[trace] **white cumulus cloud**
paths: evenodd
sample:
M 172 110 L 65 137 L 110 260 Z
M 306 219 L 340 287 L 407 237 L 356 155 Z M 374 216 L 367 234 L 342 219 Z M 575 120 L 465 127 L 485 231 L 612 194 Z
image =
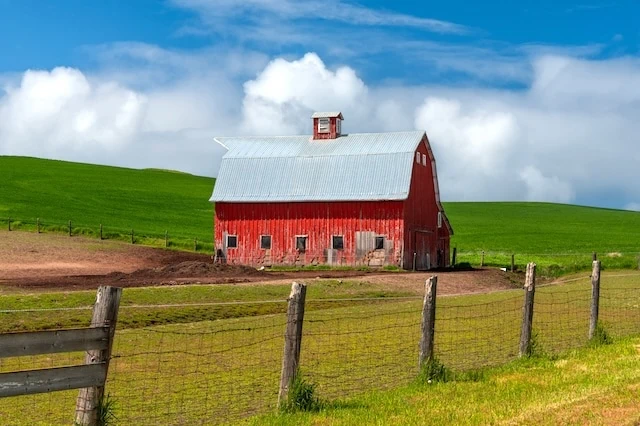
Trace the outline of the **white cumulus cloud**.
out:
M 0 100 L 0 153 L 58 157 L 66 151 L 77 151 L 98 149 L 107 151 L 120 148 L 130 141 L 136 135 L 146 107 L 145 96 L 114 83 L 92 84 L 81 71 L 69 68 L 56 68 L 50 71 L 25 71 L 18 85 L 5 87 L 6 94 Z
M 365 84 L 357 76 L 354 70 L 348 67 L 341 67 L 333 71 L 327 68 L 321 59 L 314 53 L 308 53 L 298 60 L 289 61 L 280 58 L 273 61 L 254 79 L 244 83 L 245 96 L 243 103 L 243 127 L 247 133 L 264 134 L 290 134 L 307 133 L 310 128 L 309 117 L 313 111 L 326 110 L 334 111 L 338 106 L 341 110 L 350 110 L 363 101 L 367 92 Z

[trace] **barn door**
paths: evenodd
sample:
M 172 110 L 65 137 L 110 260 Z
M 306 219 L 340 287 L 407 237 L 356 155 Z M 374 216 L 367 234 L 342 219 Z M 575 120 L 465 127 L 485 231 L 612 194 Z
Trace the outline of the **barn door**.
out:
M 431 265 L 432 261 L 430 257 L 430 251 L 432 236 L 432 234 L 424 232 L 416 232 L 415 236 L 416 248 L 416 270 L 420 270 L 422 271 L 431 269 Z

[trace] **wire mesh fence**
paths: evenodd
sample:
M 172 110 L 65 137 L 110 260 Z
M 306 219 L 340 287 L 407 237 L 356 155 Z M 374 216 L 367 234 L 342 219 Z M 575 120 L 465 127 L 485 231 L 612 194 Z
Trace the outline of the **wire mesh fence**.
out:
M 52 220 L 44 218 L 20 218 L 0 217 L 0 228 L 12 231 L 20 230 L 41 233 L 53 233 L 72 236 L 82 236 L 104 240 L 115 240 L 158 247 L 174 248 L 209 253 L 214 253 L 214 245 L 212 239 L 212 233 L 195 235 L 188 235 L 170 230 L 158 230 L 142 229 L 138 227 L 126 228 L 122 226 L 113 226 L 108 224 L 92 223 L 84 223 L 71 220 L 66 221 Z
M 245 317 L 119 329 L 116 335 L 105 393 L 114 401 L 117 424 L 166 425 L 232 423 L 242 418 L 276 410 L 283 356 L 284 336 L 287 323 L 285 300 L 255 301 L 256 312 L 273 312 Z M 422 297 L 355 299 L 307 299 L 303 326 L 300 370 L 306 379 L 315 384 L 318 396 L 325 400 L 343 399 L 367 392 L 399 387 L 411 383 L 417 377 L 422 315 Z M 435 330 L 435 355 L 446 367 L 460 371 L 500 365 L 517 358 L 522 319 L 523 291 L 518 289 L 496 293 L 437 298 Z M 545 352 L 555 354 L 586 345 L 588 340 L 591 281 L 586 275 L 562 283 L 539 287 L 535 294 L 533 330 L 536 342 Z M 640 334 L 640 274 L 604 275 L 602 280 L 600 296 L 600 318 L 607 331 L 616 338 Z M 77 390 L 23 397 L 0 398 L 0 414 L 3 425 L 72 424 Z M 0 359 L 0 372 L 74 364 L 84 353 Z M 0 320 L 18 325 L 30 316 L 43 313 L 26 311 L 0 311 Z M 162 316 L 162 309 L 175 309 L 179 305 L 122 307 L 128 310 L 148 310 Z M 277 311 L 260 309 L 261 305 L 277 305 Z

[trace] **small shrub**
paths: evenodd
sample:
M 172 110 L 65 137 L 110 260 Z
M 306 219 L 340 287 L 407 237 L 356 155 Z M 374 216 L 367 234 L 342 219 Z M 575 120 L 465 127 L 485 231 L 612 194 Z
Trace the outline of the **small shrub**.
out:
M 323 406 L 315 394 L 316 386 L 315 384 L 307 381 L 300 372 L 298 373 L 289 390 L 287 401 L 281 406 L 281 410 L 288 413 L 304 411 L 317 411 Z
M 453 376 L 451 371 L 445 366 L 435 357 L 431 357 L 424 363 L 421 369 L 420 373 L 418 377 L 418 382 L 424 384 L 424 383 L 428 384 L 441 382 L 442 383 L 446 382 L 452 379 Z
M 594 347 L 604 345 L 608 345 L 613 343 L 613 339 L 610 334 L 606 330 L 602 322 L 598 321 L 593 337 L 589 340 L 589 346 Z

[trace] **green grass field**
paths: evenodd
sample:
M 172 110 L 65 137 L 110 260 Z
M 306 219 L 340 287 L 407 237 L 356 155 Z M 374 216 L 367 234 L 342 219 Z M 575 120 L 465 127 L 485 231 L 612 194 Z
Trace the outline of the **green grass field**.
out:
M 533 261 L 554 275 L 590 268 L 592 252 L 597 252 L 605 268 L 615 269 L 624 268 L 637 268 L 640 251 L 640 213 L 636 212 L 557 204 L 516 202 L 504 203 L 483 202 L 469 203 L 443 203 L 454 228 L 455 234 L 451 242 L 451 247 L 457 247 L 459 252 L 457 261 L 479 265 L 481 261 L 481 252 L 485 251 L 485 265 L 509 267 L 512 253 L 516 255 L 516 262 L 521 269 L 528 261 Z
M 45 229 L 67 232 L 69 219 L 76 234 L 98 235 L 100 223 L 104 226 L 104 237 L 129 240 L 132 228 L 138 241 L 159 245 L 164 245 L 164 232 L 168 231 L 170 239 L 176 247 L 193 248 L 194 237 L 198 239 L 204 249 L 212 250 L 213 209 L 209 201 L 215 179 L 168 171 L 147 169 L 139 170 L 21 157 L 0 156 L 0 222 L 7 226 L 8 217 L 14 220 L 13 227 L 34 230 L 38 217 Z
M 456 372 L 490 368 L 467 376 L 481 379 L 473 383 L 448 383 L 421 390 L 411 386 L 418 373 L 417 365 L 421 299 L 393 300 L 384 289 L 350 283 L 344 287 L 333 281 L 323 281 L 309 288 L 300 366 L 306 378 L 317 385 L 316 394 L 332 407 L 320 413 L 250 419 L 255 424 L 311 424 L 336 421 L 348 423 L 419 423 L 425 412 L 410 401 L 432 400 L 428 406 L 434 411 L 433 424 L 461 421 L 477 402 L 480 412 L 469 422 L 479 424 L 513 419 L 520 414 L 516 407 L 536 383 L 544 383 L 545 392 L 536 392 L 531 403 L 533 419 L 544 418 L 544 404 L 560 395 L 553 385 L 566 380 L 579 386 L 561 385 L 567 406 L 588 394 L 598 394 L 626 384 L 629 377 L 637 379 L 637 353 L 632 368 L 628 345 L 602 355 L 612 358 L 603 365 L 618 369 L 611 378 L 605 378 L 597 356 L 589 352 L 580 352 L 581 361 L 572 361 L 572 351 L 587 344 L 590 286 L 588 277 L 581 277 L 561 285 L 541 286 L 536 293 L 534 328 L 540 352 L 550 355 L 537 363 L 499 367 L 516 360 L 523 293 L 518 289 L 486 294 L 438 298 L 436 321 L 436 354 L 441 361 Z M 107 390 L 116 402 L 119 424 L 187 424 L 234 423 L 248 415 L 274 412 L 276 403 L 285 325 L 284 309 L 287 286 L 260 287 L 227 285 L 150 289 L 125 289 L 121 316 Z M 602 278 L 601 317 L 607 329 L 617 340 L 636 335 L 640 329 L 640 273 L 604 273 Z M 193 317 L 194 322 L 161 325 L 128 323 L 126 318 L 136 314 L 146 319 L 145 309 L 131 306 L 139 303 L 160 304 L 169 300 L 186 303 L 208 301 L 256 300 L 256 305 L 278 305 L 276 310 L 269 312 L 247 310 L 244 315 L 228 316 L 223 312 L 205 318 Z M 71 417 L 77 392 L 67 392 L 0 400 L 0 415 L 10 424 L 66 423 Z M 62 293 L 51 295 L 8 295 L 0 297 L 0 304 L 22 309 L 35 306 L 82 307 L 88 302 L 89 292 L 67 300 Z M 82 359 L 80 354 L 4 359 L 0 371 L 65 364 Z M 0 313 L 3 323 L 26 326 L 41 321 L 34 312 Z M 457 413 L 446 405 L 457 391 L 466 403 L 464 412 Z M 360 302 L 322 301 L 322 298 L 368 297 Z M 370 409 L 381 397 L 391 401 L 376 410 Z M 60 318 L 58 326 L 78 325 L 61 319 L 58 312 L 47 315 Z M 262 304 L 258 300 L 269 297 L 283 302 Z M 405 404 L 395 402 L 407 395 L 413 395 Z M 502 401 L 503 408 L 489 409 L 497 401 Z M 89 318 L 89 310 L 82 310 L 82 317 Z M 614 361 L 617 355 L 624 355 L 624 360 Z M 378 392 L 400 388 L 388 394 Z M 159 307 L 154 312 L 172 309 Z M 580 366 L 589 360 L 586 370 Z

